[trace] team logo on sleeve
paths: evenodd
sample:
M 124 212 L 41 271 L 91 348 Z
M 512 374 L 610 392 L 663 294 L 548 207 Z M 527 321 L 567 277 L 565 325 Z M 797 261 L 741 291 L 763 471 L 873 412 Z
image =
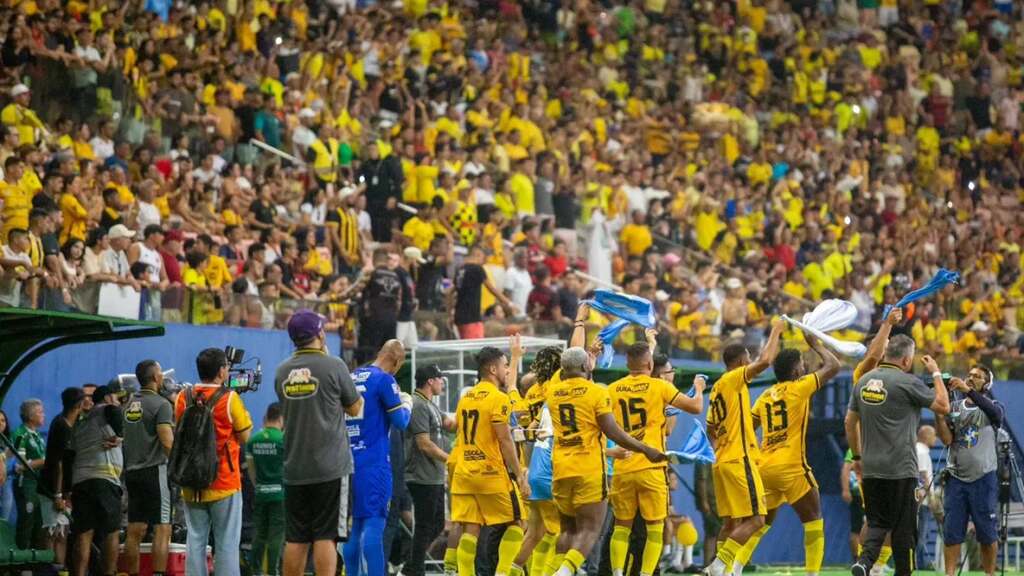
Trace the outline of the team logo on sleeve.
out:
M 124 414 L 125 420 L 130 423 L 137 423 L 142 419 L 143 415 L 142 402 L 134 399 L 126 408 Z
M 865 403 L 871 405 L 881 405 L 886 401 L 887 395 L 887 391 L 882 380 L 876 379 L 871 379 L 861 388 L 860 393 L 861 400 Z
M 319 386 L 319 380 L 313 376 L 308 368 L 298 368 L 290 371 L 289 375 L 282 384 L 283 395 L 288 399 L 303 399 L 313 396 L 317 393 Z

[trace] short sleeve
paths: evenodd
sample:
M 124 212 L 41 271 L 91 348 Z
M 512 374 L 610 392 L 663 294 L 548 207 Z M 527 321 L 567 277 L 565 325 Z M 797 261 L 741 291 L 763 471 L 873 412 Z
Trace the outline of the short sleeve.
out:
M 416 402 L 413 407 L 408 428 L 408 433 L 413 436 L 420 434 L 430 434 L 430 419 L 429 408 L 420 402 Z
M 852 392 L 850 398 L 848 406 L 848 411 L 855 412 L 859 414 L 860 410 L 859 401 L 861 385 L 859 384 L 855 384 Z
M 184 411 L 185 407 L 185 391 L 181 391 L 177 396 L 174 408 L 174 418 L 177 422 L 181 417 Z
M 594 412 L 596 417 L 611 413 L 611 402 L 610 395 L 607 389 L 601 386 L 595 385 L 594 387 L 597 392 L 591 392 L 590 395 L 593 399 L 594 405 Z
M 256 439 L 254 435 L 246 444 L 244 450 L 246 457 L 253 457 L 253 445 Z
M 338 375 L 342 405 L 347 408 L 351 406 L 359 400 L 360 396 L 352 381 L 351 376 L 344 362 L 342 360 Z
M 156 425 L 167 425 L 174 426 L 174 418 L 172 406 L 169 402 L 161 402 L 160 406 L 157 411 L 156 418 Z
M 672 403 L 680 393 L 675 387 L 675 386 L 664 380 L 660 379 L 652 379 L 658 388 L 658 393 L 661 399 L 667 407 L 671 407 Z
M 935 399 L 935 390 L 928 387 L 916 377 L 908 376 L 908 384 L 906 388 L 908 396 L 912 404 L 916 407 L 926 408 L 931 406 Z
M 232 423 L 234 432 L 241 432 L 252 428 L 252 423 L 251 418 L 240 397 L 236 392 L 229 392 L 228 403 L 228 408 Z
M 810 398 L 820 387 L 820 382 L 817 373 L 810 373 L 797 380 L 795 383 L 795 391 L 803 398 Z
M 493 424 L 508 423 L 512 410 L 512 402 L 510 397 L 506 394 L 499 394 L 495 396 L 493 409 L 491 411 L 491 423 Z

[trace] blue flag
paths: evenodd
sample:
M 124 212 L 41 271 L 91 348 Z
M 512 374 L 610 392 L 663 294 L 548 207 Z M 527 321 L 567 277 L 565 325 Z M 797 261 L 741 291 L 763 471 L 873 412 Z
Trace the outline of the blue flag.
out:
M 883 320 L 887 317 L 893 308 L 901 308 L 912 302 L 929 296 L 939 291 L 949 284 L 959 283 L 960 275 L 958 272 L 951 271 L 941 267 L 928 284 L 903 296 L 894 306 L 886 306 L 883 315 Z
M 668 451 L 667 454 L 671 462 L 676 463 L 686 463 L 701 462 L 709 464 L 713 464 L 715 461 L 714 451 L 708 438 L 705 430 L 699 421 L 694 421 L 694 424 L 681 449 L 677 451 Z
M 603 368 L 610 365 L 614 356 L 613 343 L 624 328 L 632 323 L 638 324 L 646 328 L 652 328 L 656 326 L 653 306 L 649 300 L 636 296 L 618 293 L 603 289 L 595 290 L 594 299 L 585 301 L 592 309 L 618 319 L 601 330 L 598 337 L 605 345 L 599 363 Z

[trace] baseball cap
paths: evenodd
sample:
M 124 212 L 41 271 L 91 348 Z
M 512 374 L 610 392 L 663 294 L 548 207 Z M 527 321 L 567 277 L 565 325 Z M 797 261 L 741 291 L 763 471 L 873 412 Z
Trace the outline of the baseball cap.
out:
M 19 83 L 12 88 L 10 92 L 10 97 L 15 98 L 23 94 L 29 93 L 30 91 L 29 87 L 23 83 Z
M 417 368 L 415 376 L 416 385 L 421 386 L 431 379 L 436 378 L 443 378 L 443 374 L 439 367 L 435 365 L 428 365 Z
M 290 337 L 293 342 L 304 342 L 312 339 L 318 336 L 322 330 L 326 319 L 321 315 L 309 309 L 300 309 L 293 314 L 288 322 L 288 332 Z
M 122 224 L 117 224 L 108 230 L 108 237 L 110 240 L 114 240 L 122 238 L 135 238 L 136 233 L 124 225 Z
M 737 289 L 742 287 L 742 282 L 737 278 L 729 278 L 725 283 L 726 288 L 732 290 Z
M 413 260 L 421 264 L 426 263 L 426 261 L 423 257 L 423 254 L 420 248 L 414 246 L 410 246 L 404 249 L 403 253 L 406 258 Z
M 309 108 L 304 108 L 299 111 L 298 116 L 300 118 L 307 118 L 311 119 L 316 117 L 316 113 L 313 109 Z

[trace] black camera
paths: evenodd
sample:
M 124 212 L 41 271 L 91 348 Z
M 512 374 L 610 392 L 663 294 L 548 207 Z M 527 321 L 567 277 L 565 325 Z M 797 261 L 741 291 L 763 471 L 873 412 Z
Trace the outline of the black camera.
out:
M 226 346 L 225 353 L 229 367 L 229 375 L 227 383 L 228 388 L 238 393 L 257 391 L 261 385 L 262 379 L 262 367 L 259 358 L 252 358 L 256 363 L 255 368 L 242 368 L 245 351 L 231 346 Z

